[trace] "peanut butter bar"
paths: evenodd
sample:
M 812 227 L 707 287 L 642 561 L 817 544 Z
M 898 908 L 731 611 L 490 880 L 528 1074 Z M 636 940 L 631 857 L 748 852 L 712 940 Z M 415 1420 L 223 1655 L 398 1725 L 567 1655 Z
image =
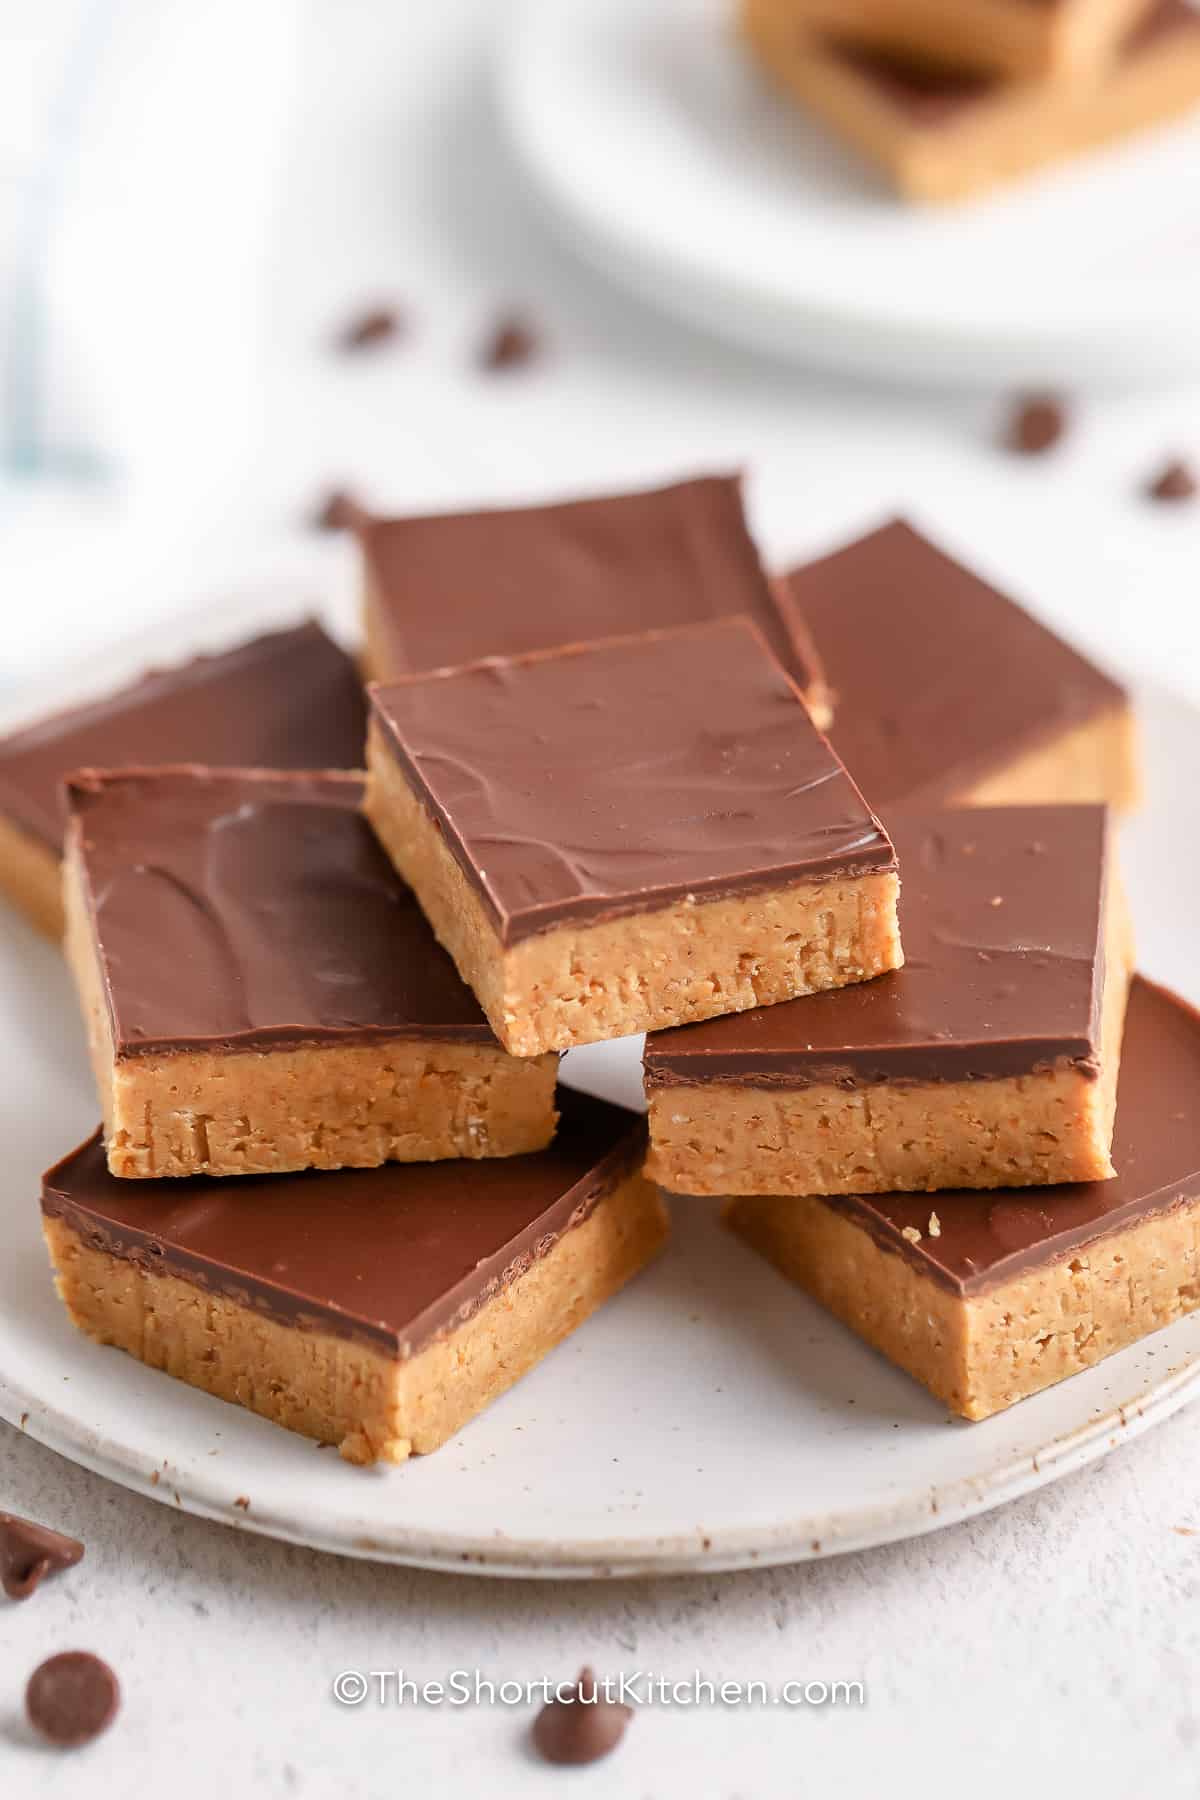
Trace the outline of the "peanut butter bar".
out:
M 118 1177 L 235 1175 L 450 1158 L 507 1156 L 540 1149 L 554 1133 L 555 1056 L 521 1061 L 504 1052 L 361 815 L 362 778 L 348 773 L 305 774 L 182 768 L 75 775 L 68 784 L 69 822 L 65 876 L 68 956 L 79 987 L 102 1106 L 109 1170 Z
M 1200 102 L 1200 17 L 1187 0 L 1156 0 L 1149 13 L 1134 26 L 1107 68 L 1088 80 L 1060 83 L 1010 82 L 994 75 L 948 72 L 836 38 L 780 30 L 777 19 L 756 20 L 750 35 L 756 54 L 777 82 L 877 167 L 906 199 L 932 204 L 961 201 L 1071 157 L 1130 136 L 1188 112 Z
M 807 713 L 796 689 L 748 620 L 733 620 L 473 665 L 372 690 L 367 815 L 507 1049 L 520 1057 L 737 1011 L 867 979 L 900 964 L 896 860 L 887 836 Z
M 1139 977 L 1131 987 L 1120 1081 L 1113 1158 L 1119 1174 L 1110 1182 L 1010 1191 L 1001 1196 L 963 1190 L 922 1199 L 912 1196 L 736 1199 L 727 1208 L 726 1221 L 737 1234 L 962 1417 L 981 1420 L 1095 1363 L 1197 1308 L 1200 1292 L 1200 1015 L 1179 998 Z
M 698 478 L 657 490 L 538 506 L 426 517 L 359 520 L 365 572 L 365 619 L 370 673 L 382 682 L 495 655 L 512 656 L 629 632 L 694 624 L 741 612 L 752 618 L 801 689 L 819 725 L 828 723 L 828 702 L 817 654 L 802 618 L 772 591 L 747 525 L 737 476 Z
M 1101 70 L 1151 6 L 1154 0 L 742 0 L 742 25 L 753 43 L 761 33 L 828 34 L 847 42 L 909 56 L 936 67 L 994 73 L 1031 81 L 1092 75 Z
M 220 654 L 203 656 L 177 668 L 157 671 L 103 699 L 59 713 L 0 740 L 0 889 L 48 936 L 61 940 L 63 929 L 60 864 L 64 826 L 59 790 L 63 778 L 75 768 L 199 762 L 289 769 L 362 767 L 366 724 L 361 684 L 353 660 L 311 622 L 265 635 Z
M 645 1055 L 653 1178 L 670 1191 L 711 1195 L 820 1195 L 1001 1187 L 1108 1179 L 1122 1029 L 1133 958 L 1129 925 L 1103 808 L 1041 806 L 893 816 L 891 830 L 904 875 L 901 911 L 907 960 L 901 969 L 855 988 L 650 1036 Z
M 435 1450 L 578 1326 L 651 1258 L 667 1237 L 662 1199 L 641 1173 L 645 1123 L 623 1109 L 562 1089 L 562 1126 L 552 1147 L 526 1157 L 464 1165 L 447 1163 L 228 1181 L 124 1182 L 110 1176 L 99 1134 L 45 1175 L 42 1202 L 44 1230 L 61 1298 L 78 1328 L 158 1369 L 312 1438 L 335 1444 L 351 1463 L 393 1462 Z
M 1133 806 L 1138 794 L 1137 728 L 1126 691 L 1014 603 L 902 521 L 895 521 L 790 574 L 785 587 L 818 636 L 836 699 L 837 714 L 830 740 L 874 804 L 886 813 L 891 806 L 989 805 L 1068 801 Z

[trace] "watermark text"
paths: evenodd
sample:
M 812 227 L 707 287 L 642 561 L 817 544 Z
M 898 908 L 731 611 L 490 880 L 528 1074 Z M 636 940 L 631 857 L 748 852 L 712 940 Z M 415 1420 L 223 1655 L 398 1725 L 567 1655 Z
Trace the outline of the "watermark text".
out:
M 332 1696 L 339 1705 L 351 1709 L 368 1703 L 380 1707 L 524 1707 L 556 1701 L 562 1704 L 618 1703 L 633 1707 L 747 1707 L 822 1708 L 866 1706 L 866 1688 L 861 1680 L 796 1679 L 773 1682 L 758 1680 L 716 1680 L 697 1670 L 679 1678 L 640 1669 L 611 1677 L 597 1676 L 593 1694 L 579 1696 L 574 1682 L 549 1678 L 495 1680 L 479 1669 L 455 1669 L 436 1679 L 420 1678 L 401 1668 L 342 1669 L 332 1680 Z

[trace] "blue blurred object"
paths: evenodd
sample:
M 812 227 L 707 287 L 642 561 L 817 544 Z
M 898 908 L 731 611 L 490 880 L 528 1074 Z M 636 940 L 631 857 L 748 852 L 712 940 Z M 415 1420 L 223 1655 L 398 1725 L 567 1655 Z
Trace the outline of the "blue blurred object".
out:
M 33 63 L 50 64 L 41 124 L 31 118 L 28 162 L 16 175 L 15 224 L 8 277 L 7 317 L 0 398 L 3 467 L 8 476 L 25 478 L 47 474 L 92 480 L 104 472 L 104 463 L 92 446 L 58 440 L 50 423 L 48 392 L 53 375 L 48 313 L 47 266 L 65 184 L 80 146 L 82 118 L 100 57 L 121 0 L 72 0 L 55 8 L 42 0 L 29 0 L 38 25 L 37 37 L 19 48 L 11 66 L 28 69 L 26 52 Z M 6 27 L 18 23 L 13 17 L 4 19 Z

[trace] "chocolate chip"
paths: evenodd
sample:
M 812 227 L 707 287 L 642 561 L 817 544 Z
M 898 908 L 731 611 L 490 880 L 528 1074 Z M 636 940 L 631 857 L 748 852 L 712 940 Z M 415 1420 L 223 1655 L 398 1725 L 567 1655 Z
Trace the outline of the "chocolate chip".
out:
M 1009 448 L 1019 454 L 1034 455 L 1043 454 L 1055 446 L 1065 435 L 1069 423 L 1066 408 L 1060 400 L 1048 395 L 1026 396 L 1016 404 L 1011 418 L 1006 439 Z
M 9 1598 L 21 1600 L 30 1596 L 46 1576 L 59 1572 L 79 1562 L 84 1553 L 84 1545 L 77 1540 L 34 1522 L 0 1511 L 0 1584 Z
M 120 1688 L 112 1668 L 90 1652 L 74 1651 L 53 1656 L 36 1668 L 26 1688 L 26 1711 L 31 1724 L 43 1737 L 62 1748 L 76 1747 L 91 1741 L 111 1724 L 120 1703 Z
M 579 1765 L 596 1761 L 611 1753 L 622 1739 L 632 1714 L 629 1706 L 608 1699 L 597 1688 L 594 1672 L 585 1666 L 573 1687 L 566 1690 L 562 1698 L 551 1699 L 542 1709 L 531 1727 L 533 1744 L 544 1759 L 554 1764 Z
M 479 354 L 480 366 L 489 371 L 503 371 L 526 365 L 537 359 L 542 349 L 542 341 L 527 320 L 512 314 L 498 320 Z
M 347 323 L 339 334 L 338 345 L 343 351 L 352 352 L 373 347 L 398 337 L 403 333 L 405 321 L 398 308 L 379 304 L 365 310 Z
M 336 532 L 352 529 L 356 522 L 365 516 L 365 510 L 348 490 L 332 488 L 312 511 L 311 522 L 317 530 Z
M 1166 463 L 1154 480 L 1147 485 L 1146 492 L 1149 497 L 1159 501 L 1172 502 L 1186 501 L 1194 498 L 1200 488 L 1200 483 L 1190 465 L 1179 458 Z

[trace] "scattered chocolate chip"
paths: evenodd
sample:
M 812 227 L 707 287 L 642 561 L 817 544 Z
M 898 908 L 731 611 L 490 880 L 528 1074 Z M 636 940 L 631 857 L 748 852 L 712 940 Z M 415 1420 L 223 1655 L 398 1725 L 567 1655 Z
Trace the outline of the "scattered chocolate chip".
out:
M 611 1753 L 622 1739 L 632 1714 L 629 1706 L 608 1699 L 597 1688 L 594 1672 L 585 1666 L 573 1687 L 567 1690 L 563 1698 L 550 1700 L 540 1711 L 532 1727 L 533 1744 L 544 1759 L 554 1764 L 579 1765 L 594 1762 Z
M 338 338 L 338 345 L 343 351 L 351 352 L 373 347 L 400 336 L 404 329 L 403 315 L 394 306 L 378 305 L 363 311 L 344 326 Z
M 43 1525 L 0 1511 L 0 1584 L 8 1598 L 20 1600 L 30 1597 L 46 1576 L 59 1572 L 79 1562 L 85 1551 L 81 1542 Z
M 342 489 L 331 489 L 314 510 L 311 516 L 311 523 L 319 530 L 337 532 L 352 529 L 357 520 L 365 516 L 365 510 L 349 491 Z
M 1200 490 L 1200 482 L 1190 465 L 1180 459 L 1168 461 L 1153 481 L 1148 484 L 1146 492 L 1151 499 L 1168 502 L 1177 502 L 1193 499 Z
M 48 1741 L 64 1748 L 81 1746 L 95 1738 L 111 1724 L 120 1703 L 120 1688 L 113 1670 L 91 1652 L 73 1651 L 52 1656 L 35 1670 L 26 1688 L 26 1711 L 31 1724 Z
M 479 359 L 481 367 L 489 371 L 503 371 L 526 365 L 537 359 L 542 349 L 541 340 L 530 324 L 519 316 L 509 315 L 497 321 L 490 336 L 482 347 Z
M 1019 454 L 1034 455 L 1043 454 L 1058 444 L 1065 434 L 1068 426 L 1068 416 L 1064 404 L 1052 395 L 1028 396 L 1018 402 L 1011 417 L 1006 439 L 1009 448 Z
M 243 1495 L 237 1497 L 233 1503 L 235 1507 L 245 1511 L 249 1511 L 251 1504 L 249 1497 Z

